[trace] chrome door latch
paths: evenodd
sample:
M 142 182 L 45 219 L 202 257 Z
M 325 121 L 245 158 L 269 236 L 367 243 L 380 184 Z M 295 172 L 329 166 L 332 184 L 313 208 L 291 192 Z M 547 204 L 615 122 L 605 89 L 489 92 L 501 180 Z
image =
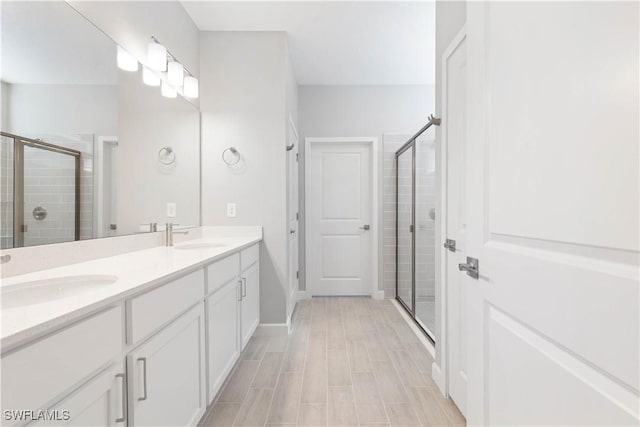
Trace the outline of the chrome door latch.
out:
M 467 263 L 459 263 L 459 271 L 466 271 L 467 275 L 475 279 L 479 278 L 479 260 L 471 257 L 466 258 Z
M 446 239 L 446 240 L 444 244 L 444 248 L 452 252 L 456 252 L 456 241 L 451 239 Z

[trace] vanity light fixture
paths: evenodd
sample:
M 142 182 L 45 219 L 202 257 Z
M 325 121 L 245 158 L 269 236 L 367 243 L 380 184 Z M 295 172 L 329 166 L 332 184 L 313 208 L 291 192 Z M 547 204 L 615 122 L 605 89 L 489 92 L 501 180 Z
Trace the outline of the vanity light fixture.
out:
M 147 67 L 143 67 L 143 83 L 149 86 L 159 86 L 161 82 L 161 78 L 153 71 Z
M 166 82 L 163 81 L 161 84 L 161 95 L 167 98 L 176 98 L 177 96 L 177 90 L 170 85 Z
M 162 72 L 166 71 L 166 74 L 155 75 L 161 80 L 161 92 L 164 97 L 175 98 L 179 89 L 181 88 L 180 93 L 187 98 L 199 98 L 199 90 L 198 79 L 192 75 L 190 71 L 179 62 L 174 55 L 165 48 L 153 35 L 148 46 L 148 52 L 147 65 L 151 70 L 143 70 L 151 74 L 151 71 Z M 143 74 L 143 81 L 150 85 L 147 81 Z
M 191 98 L 198 98 L 199 94 L 199 90 L 198 79 L 190 75 L 184 78 L 184 84 L 183 88 L 184 96 Z
M 147 58 L 148 66 L 155 71 L 163 72 L 167 70 L 167 49 L 162 45 L 152 36 L 152 42 L 148 43 Z
M 170 61 L 168 64 L 167 79 L 169 84 L 176 87 L 180 87 L 183 86 L 184 78 L 184 66 L 180 63 L 176 61 Z
M 117 45 L 117 65 L 120 69 L 133 72 L 138 70 L 138 62 L 135 57 L 134 57 L 121 47 Z

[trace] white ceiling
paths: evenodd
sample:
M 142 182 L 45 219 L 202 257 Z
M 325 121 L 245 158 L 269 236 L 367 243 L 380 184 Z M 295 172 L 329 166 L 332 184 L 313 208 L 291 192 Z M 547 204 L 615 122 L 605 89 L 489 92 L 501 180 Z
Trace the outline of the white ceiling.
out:
M 183 1 L 182 5 L 201 31 L 287 31 L 293 65 L 298 83 L 302 85 L 380 85 L 435 84 L 435 3 L 418 1 L 247 1 Z
M 116 44 L 65 2 L 41 2 L 3 1 L 2 5 L 1 24 L 1 64 L 0 77 L 3 81 L 14 84 L 117 84 L 118 74 L 116 63 Z

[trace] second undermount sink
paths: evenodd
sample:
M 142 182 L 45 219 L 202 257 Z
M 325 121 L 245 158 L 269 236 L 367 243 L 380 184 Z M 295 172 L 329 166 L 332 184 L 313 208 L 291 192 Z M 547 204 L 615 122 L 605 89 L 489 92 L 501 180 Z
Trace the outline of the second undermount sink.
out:
M 114 283 L 118 280 L 118 276 L 106 275 L 77 275 L 32 281 L 1 287 L 1 307 L 5 309 L 48 302 L 65 298 L 99 289 L 110 285 Z
M 228 244 L 221 242 L 198 242 L 196 243 L 190 243 L 182 244 L 174 246 L 175 249 L 187 250 L 189 249 L 193 250 L 198 249 L 206 249 L 224 247 Z

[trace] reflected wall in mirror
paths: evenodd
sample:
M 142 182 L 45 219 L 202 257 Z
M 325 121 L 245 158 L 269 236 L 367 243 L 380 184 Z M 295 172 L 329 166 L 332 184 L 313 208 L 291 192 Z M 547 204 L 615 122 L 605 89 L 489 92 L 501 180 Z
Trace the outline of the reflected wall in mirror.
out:
M 0 171 L 0 243 L 2 249 L 144 232 L 150 230 L 150 223 L 174 222 L 187 226 L 199 226 L 199 111 L 182 97 L 171 99 L 161 97 L 159 88 L 143 85 L 141 66 L 137 72 L 121 71 L 116 64 L 117 45 L 64 1 L 47 2 L 3 2 L 1 27 L 2 37 Z M 168 217 L 167 204 L 176 205 L 175 216 Z M 168 157 L 163 147 L 171 148 Z

